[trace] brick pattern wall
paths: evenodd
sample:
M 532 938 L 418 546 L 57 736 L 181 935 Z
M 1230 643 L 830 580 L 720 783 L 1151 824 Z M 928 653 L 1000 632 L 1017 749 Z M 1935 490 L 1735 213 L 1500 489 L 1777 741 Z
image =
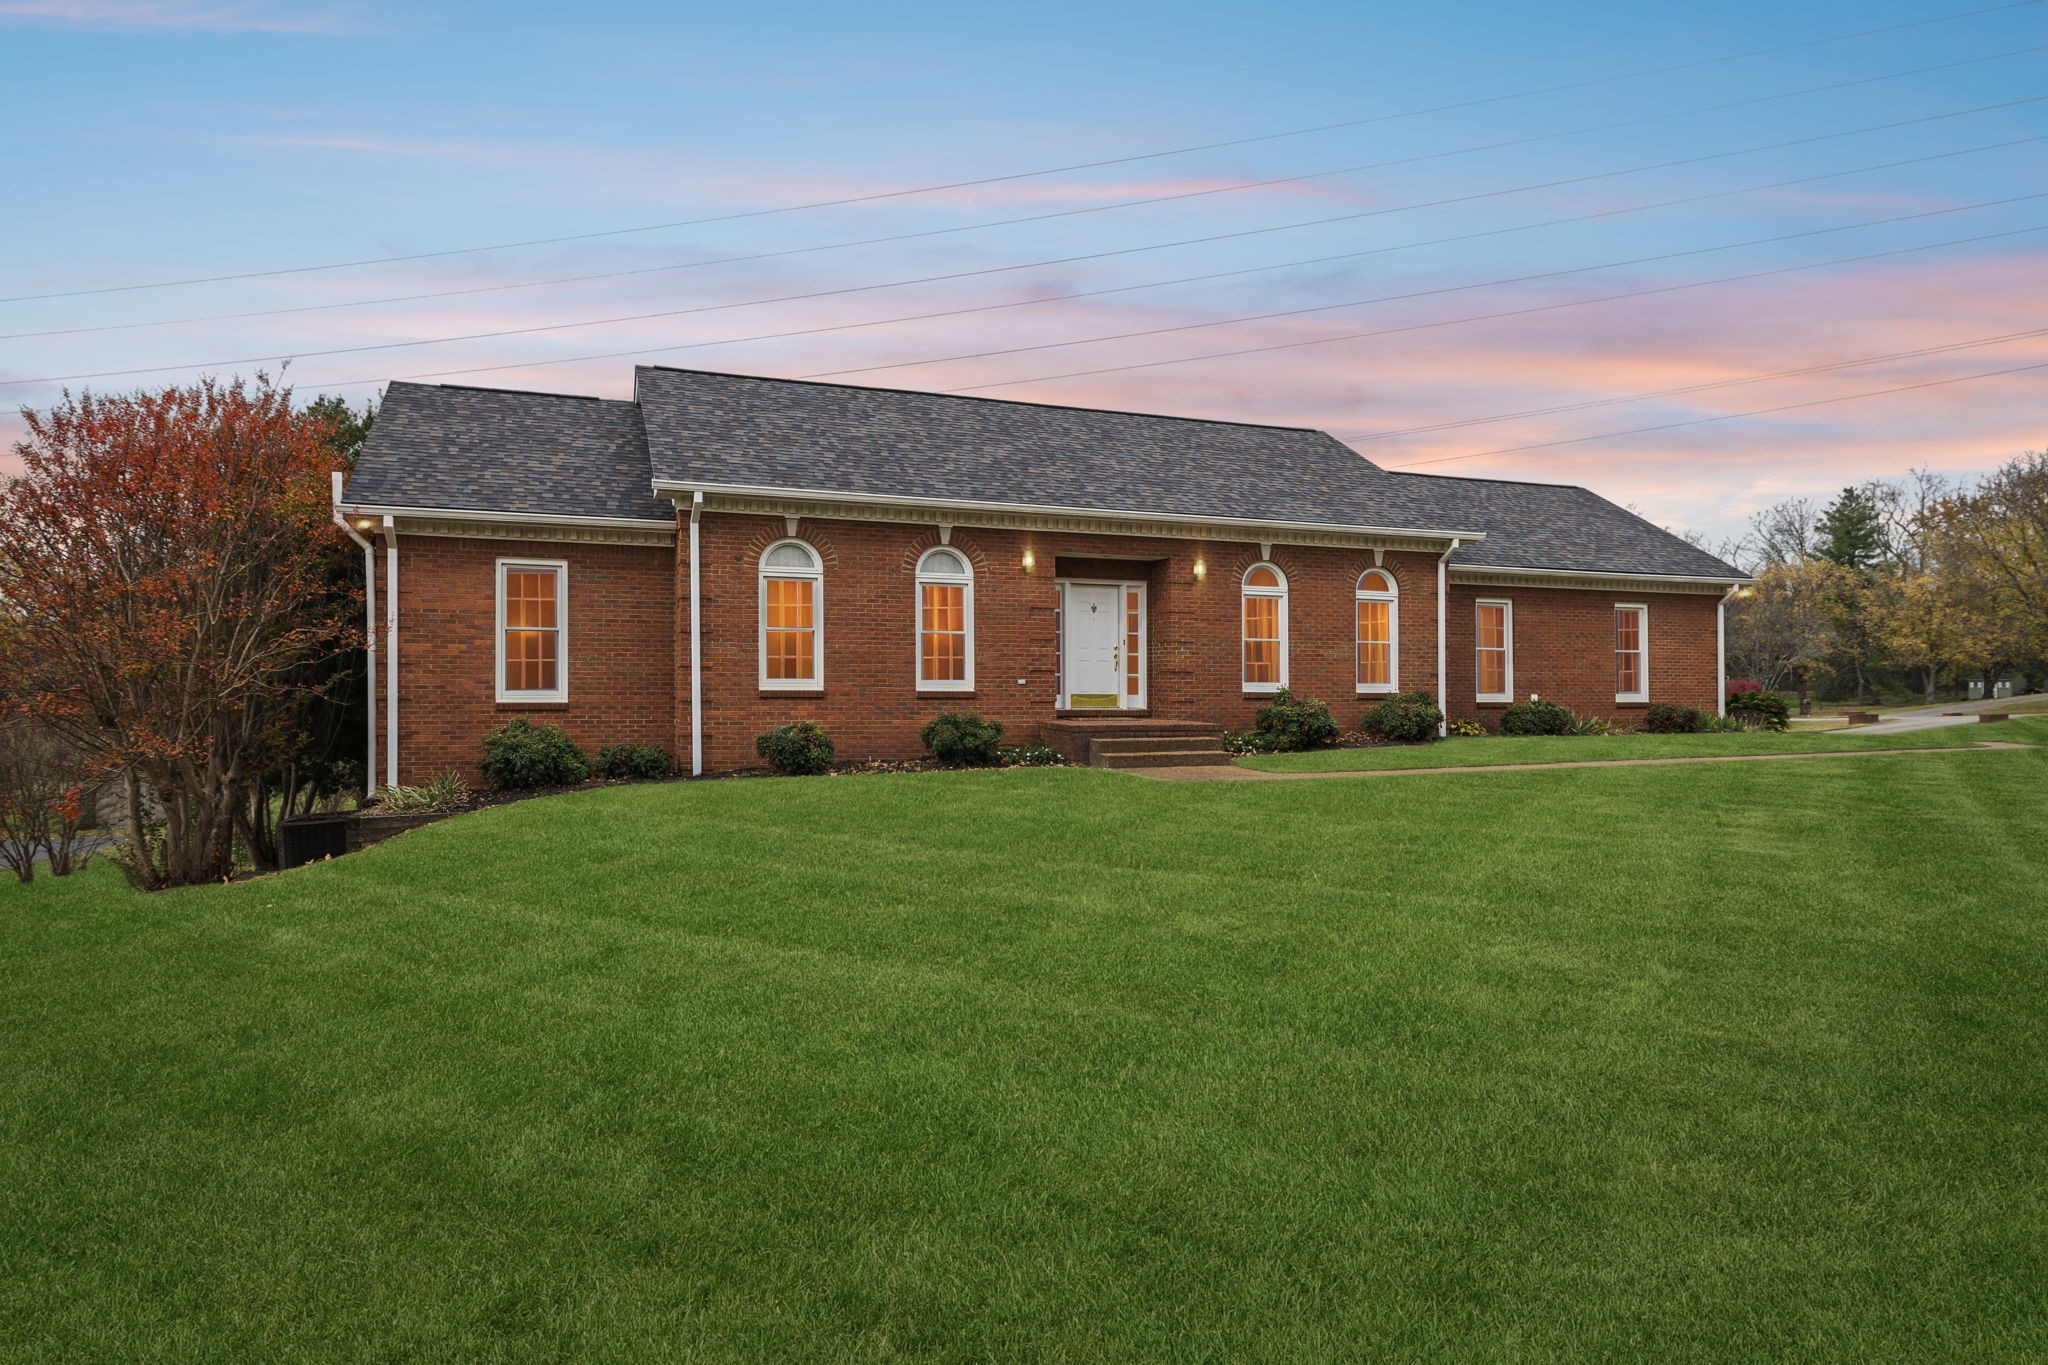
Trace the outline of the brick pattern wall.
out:
M 418 784 L 452 768 L 477 782 L 481 739 L 487 731 L 517 715 L 561 724 L 587 752 L 620 741 L 674 745 L 673 560 L 669 548 L 400 535 L 400 776 L 403 783 Z M 505 556 L 568 562 L 567 702 L 499 704 L 495 688 L 496 562 Z M 379 548 L 379 614 L 384 612 L 384 557 Z M 384 719 L 380 710 L 380 776 L 383 765 Z
M 1007 738 L 1027 740 L 1054 714 L 1058 696 L 1058 579 L 1063 569 L 1077 577 L 1120 576 L 1148 585 L 1148 714 L 1246 728 L 1266 696 L 1246 693 L 1240 683 L 1239 578 L 1260 557 L 1257 544 L 957 528 L 949 542 L 974 565 L 974 693 L 920 693 L 916 684 L 915 566 L 922 553 L 940 542 L 936 528 L 805 518 L 797 530 L 824 561 L 822 688 L 805 692 L 763 691 L 758 684 L 759 561 L 762 550 L 787 535 L 783 518 L 710 513 L 701 520 L 706 769 L 752 766 L 754 736 L 789 720 L 815 719 L 831 733 L 841 758 L 918 756 L 922 723 L 944 709 L 972 709 L 1004 723 Z M 1329 702 L 1342 724 L 1354 724 L 1366 704 L 1355 691 L 1354 594 L 1358 576 L 1375 563 L 1371 551 L 1275 546 L 1272 560 L 1290 580 L 1290 685 Z M 1403 687 L 1434 690 L 1434 556 L 1389 552 L 1382 563 L 1399 587 L 1399 681 Z M 676 727 L 680 753 L 689 745 L 687 645 L 680 653 Z M 686 543 L 678 549 L 677 592 L 687 596 Z
M 1267 697 L 1241 687 L 1240 576 L 1261 558 L 1256 543 L 956 528 L 950 542 L 974 565 L 974 692 L 919 692 L 916 682 L 915 564 L 940 538 L 935 527 L 805 518 L 796 531 L 822 558 L 822 686 L 797 693 L 759 687 L 759 563 L 762 550 L 787 535 L 784 518 L 707 512 L 701 521 L 706 770 L 755 766 L 754 736 L 789 720 L 816 719 L 830 731 L 842 758 L 921 756 L 920 726 L 942 709 L 970 709 L 1004 722 L 1008 739 L 1027 741 L 1057 712 L 1059 576 L 1122 577 L 1148 585 L 1148 715 L 1244 729 Z M 587 751 L 613 741 L 661 742 L 686 763 L 690 746 L 686 535 L 670 548 L 401 536 L 401 778 L 416 783 L 451 768 L 474 776 L 482 734 L 514 714 L 559 721 Z M 1515 694 L 1537 693 L 1584 714 L 1639 720 L 1642 705 L 1615 702 L 1612 607 L 1626 601 L 1649 607 L 1649 698 L 1712 708 L 1716 699 L 1715 595 L 1452 585 L 1448 613 L 1448 713 L 1492 724 L 1502 706 L 1474 701 L 1475 602 L 1485 596 L 1514 602 Z M 1271 559 L 1289 578 L 1288 679 L 1295 692 L 1324 700 L 1347 729 L 1375 699 L 1355 691 L 1354 593 L 1358 577 L 1375 563 L 1372 551 L 1275 545 Z M 494 697 L 495 562 L 502 556 L 569 561 L 568 703 L 500 705 Z M 1398 587 L 1398 686 L 1435 691 L 1435 556 L 1387 551 L 1379 562 Z
M 1470 585 L 1453 582 L 1450 586 L 1447 622 L 1449 715 L 1493 726 L 1507 704 L 1476 701 L 1476 619 L 1480 599 L 1513 603 L 1513 683 L 1516 700 L 1525 700 L 1533 693 L 1580 713 L 1639 725 L 1645 707 L 1654 701 L 1713 709 L 1718 705 L 1717 594 L 1604 592 L 1573 589 Z M 1648 607 L 1648 700 L 1635 703 L 1616 702 L 1614 608 L 1623 603 Z

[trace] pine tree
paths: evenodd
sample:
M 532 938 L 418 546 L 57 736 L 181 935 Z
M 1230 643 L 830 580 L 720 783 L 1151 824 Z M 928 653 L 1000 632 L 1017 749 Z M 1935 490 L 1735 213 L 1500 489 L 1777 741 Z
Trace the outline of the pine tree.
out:
M 1819 557 L 1844 567 L 1860 571 L 1872 568 L 1887 558 L 1886 536 L 1876 500 L 1866 488 L 1845 488 L 1839 497 L 1827 507 L 1816 524 L 1817 537 L 1815 551 Z

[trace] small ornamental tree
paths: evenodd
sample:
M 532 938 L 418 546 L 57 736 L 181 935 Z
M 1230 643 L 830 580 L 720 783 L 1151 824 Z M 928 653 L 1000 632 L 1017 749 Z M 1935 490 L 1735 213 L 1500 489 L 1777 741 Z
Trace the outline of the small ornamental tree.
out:
M 277 750 L 279 732 L 302 707 L 320 661 L 359 644 L 352 593 L 334 591 L 328 568 L 341 531 L 331 521 L 328 476 L 335 459 L 329 420 L 293 410 L 290 391 L 259 374 L 255 382 L 203 380 L 191 385 L 117 396 L 68 395 L 52 410 L 24 412 L 28 436 L 14 447 L 23 471 L 0 486 L 0 597 L 11 620 L 10 652 L 0 668 L 0 706 L 33 718 L 97 769 L 124 775 L 134 878 L 150 888 L 217 880 L 232 872 L 234 837 L 256 774 Z M 148 836 L 148 796 L 162 813 L 161 840 Z

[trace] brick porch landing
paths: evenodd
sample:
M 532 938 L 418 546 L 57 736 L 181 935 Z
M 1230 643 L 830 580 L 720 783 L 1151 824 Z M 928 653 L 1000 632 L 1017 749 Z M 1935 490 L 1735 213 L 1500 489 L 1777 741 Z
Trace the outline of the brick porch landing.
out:
M 1221 747 L 1222 727 L 1199 722 L 1130 717 L 1061 718 L 1041 724 L 1041 740 L 1059 750 L 1071 764 L 1109 768 L 1185 768 L 1230 766 L 1231 758 Z

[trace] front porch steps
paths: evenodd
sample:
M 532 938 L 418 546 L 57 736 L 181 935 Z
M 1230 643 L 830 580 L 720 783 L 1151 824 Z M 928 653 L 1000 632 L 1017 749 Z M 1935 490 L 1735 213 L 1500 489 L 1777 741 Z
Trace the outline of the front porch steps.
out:
M 1232 757 L 1222 749 L 1222 728 L 1197 722 L 1143 719 L 1089 718 L 1052 721 L 1041 727 L 1044 741 L 1059 750 L 1073 764 L 1115 769 L 1230 765 Z

